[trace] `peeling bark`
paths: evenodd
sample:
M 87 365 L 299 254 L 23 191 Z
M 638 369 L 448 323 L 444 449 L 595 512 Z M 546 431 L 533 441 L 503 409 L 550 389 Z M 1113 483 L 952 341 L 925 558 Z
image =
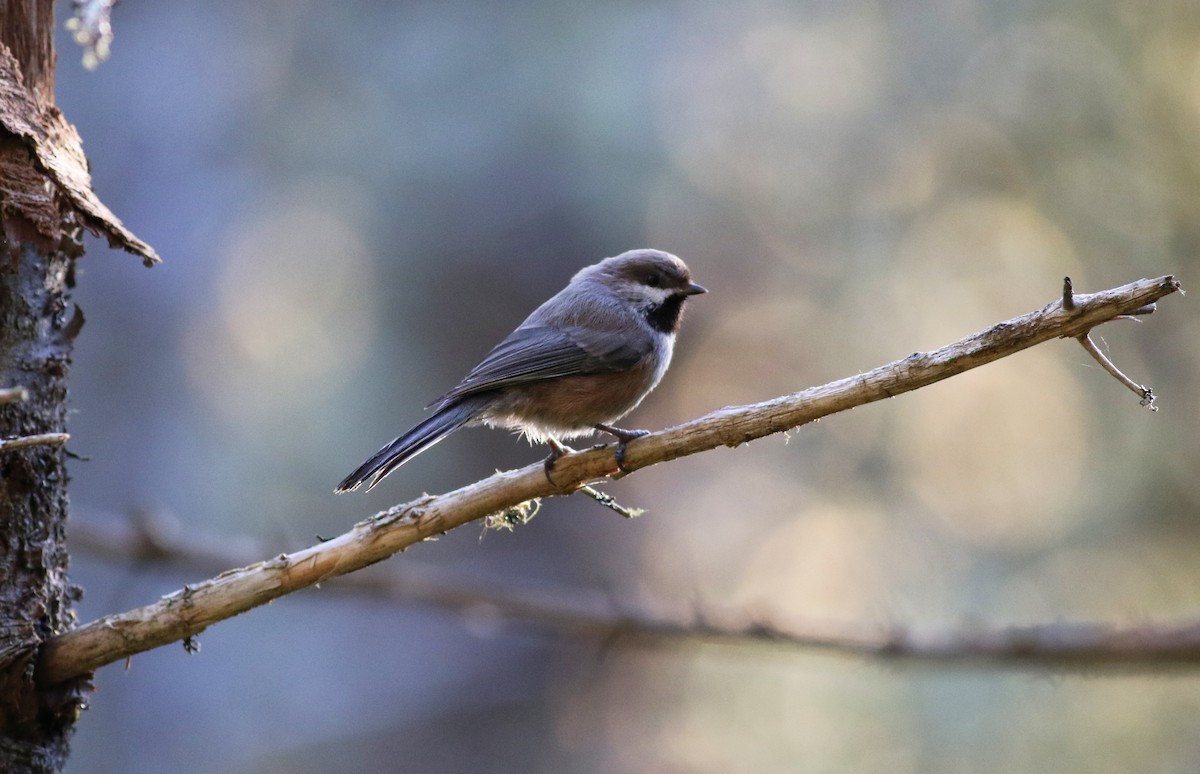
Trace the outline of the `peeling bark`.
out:
M 92 190 L 90 175 L 78 133 L 50 101 L 45 89 L 27 85 L 15 53 L 0 43 L 0 128 L 14 141 L 28 150 L 35 162 L 35 169 L 43 185 L 40 190 L 22 189 L 36 204 L 39 200 L 64 199 L 63 204 L 77 213 L 81 224 L 97 235 L 106 237 L 110 245 L 141 256 L 147 267 L 161 261 L 152 247 L 127 230 L 121 222 L 99 199 Z M 26 213 L 33 224 L 47 237 L 57 238 L 57 222 Z M 4 206 L 11 210 L 17 203 L 6 201 Z M 7 184 L 9 178 L 0 179 Z

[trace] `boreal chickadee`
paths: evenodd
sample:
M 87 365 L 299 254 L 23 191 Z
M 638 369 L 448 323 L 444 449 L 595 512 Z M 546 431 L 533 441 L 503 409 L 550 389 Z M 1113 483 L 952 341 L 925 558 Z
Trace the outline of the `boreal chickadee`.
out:
M 379 450 L 337 486 L 336 492 L 352 491 L 367 481 L 369 491 L 396 468 L 464 425 L 482 424 L 520 431 L 532 441 L 549 443 L 553 451 L 547 461 L 548 475 L 554 460 L 567 450 L 559 441 L 601 430 L 618 438 L 617 462 L 623 463 L 625 443 L 647 432 L 622 429 L 611 425 L 632 410 L 654 388 L 668 369 L 686 298 L 708 291 L 692 281 L 687 266 L 676 256 L 653 249 L 632 250 L 580 270 L 565 288 L 536 309 L 518 328 L 491 351 L 457 386 L 429 405 L 437 407 L 431 416 Z

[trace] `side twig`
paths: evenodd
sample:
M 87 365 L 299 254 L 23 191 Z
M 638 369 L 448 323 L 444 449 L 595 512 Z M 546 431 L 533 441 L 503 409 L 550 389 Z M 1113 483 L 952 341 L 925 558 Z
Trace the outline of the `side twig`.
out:
M 0 404 L 25 401 L 29 399 L 29 394 L 27 389 L 23 387 L 18 386 L 7 388 L 0 388 Z
M 36 446 L 55 446 L 64 444 L 71 436 L 65 433 L 45 433 L 41 434 L 0 439 L 0 452 L 4 452 Z
M 1154 404 L 1155 396 L 1152 389 L 1136 383 L 1117 368 L 1105 354 L 1098 349 L 1089 334 L 1085 334 L 1077 339 L 1085 350 L 1111 375 L 1141 398 L 1141 404 L 1153 411 L 1159 410 Z
M 588 485 L 584 485 L 579 488 L 579 492 L 591 498 L 602 506 L 611 510 L 625 518 L 635 518 L 644 514 L 644 509 L 624 506 L 617 502 L 613 496 L 600 490 Z
M 1076 338 L 1089 354 L 1111 375 L 1141 398 L 1141 405 L 1155 412 L 1159 409 L 1154 405 L 1155 396 L 1152 389 L 1136 383 L 1116 367 L 1106 355 L 1099 350 L 1091 339 L 1089 330 Z M 1072 281 L 1070 277 L 1065 277 L 1064 282 L 1062 303 L 1065 310 L 1073 310 L 1075 306 Z M 1157 304 L 1151 303 L 1119 316 L 1114 319 L 1128 319 L 1140 322 L 1134 315 L 1141 315 L 1153 313 Z
M 541 462 L 519 470 L 503 472 L 442 495 L 425 497 L 389 509 L 361 522 L 342 535 L 303 550 L 224 573 L 175 592 L 150 605 L 100 619 L 47 640 L 39 655 L 36 676 L 42 684 L 58 683 L 145 650 L 198 634 L 210 625 L 301 588 L 374 564 L 412 545 L 498 511 L 505 511 L 533 499 L 570 493 L 580 485 L 613 474 L 617 469 L 611 447 L 566 454 L 556 465 L 557 486 L 548 481 Z M 1099 324 L 1129 313 L 1180 289 L 1173 277 L 1159 277 L 1092 294 L 1073 294 L 1074 309 L 1067 310 L 1058 298 L 1040 310 L 994 325 L 986 330 L 932 352 L 915 354 L 865 373 L 753 405 L 723 408 L 699 419 L 629 442 L 623 467 L 629 471 L 723 446 L 733 446 L 803 425 L 827 415 L 914 390 L 1055 338 L 1077 338 Z

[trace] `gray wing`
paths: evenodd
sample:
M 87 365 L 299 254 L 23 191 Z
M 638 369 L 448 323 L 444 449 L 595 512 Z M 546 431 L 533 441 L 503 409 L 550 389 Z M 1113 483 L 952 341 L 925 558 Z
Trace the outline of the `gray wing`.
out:
M 631 368 L 651 350 L 653 343 L 649 336 L 622 336 L 606 330 L 589 330 L 577 327 L 552 328 L 541 325 L 519 327 L 497 346 L 453 389 L 429 405 L 436 405 L 460 397 L 512 385 L 566 376 L 621 371 Z

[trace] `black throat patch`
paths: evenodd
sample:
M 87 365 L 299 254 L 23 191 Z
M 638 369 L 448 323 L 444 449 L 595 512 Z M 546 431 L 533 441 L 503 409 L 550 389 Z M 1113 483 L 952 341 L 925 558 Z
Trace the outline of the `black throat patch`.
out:
M 683 304 L 686 299 L 684 295 L 677 294 L 670 296 L 661 304 L 647 309 L 645 315 L 647 321 L 654 330 L 668 334 L 675 334 L 679 326 L 683 309 Z

